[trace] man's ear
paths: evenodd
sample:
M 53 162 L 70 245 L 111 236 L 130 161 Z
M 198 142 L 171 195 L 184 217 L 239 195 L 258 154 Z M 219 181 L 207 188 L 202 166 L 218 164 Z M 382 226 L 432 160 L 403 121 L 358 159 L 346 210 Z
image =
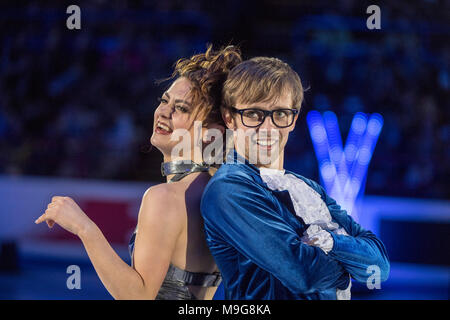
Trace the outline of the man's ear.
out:
M 235 125 L 234 120 L 232 113 L 228 108 L 224 108 L 223 110 L 222 108 L 222 118 L 224 122 L 228 129 L 234 130 L 235 129 Z

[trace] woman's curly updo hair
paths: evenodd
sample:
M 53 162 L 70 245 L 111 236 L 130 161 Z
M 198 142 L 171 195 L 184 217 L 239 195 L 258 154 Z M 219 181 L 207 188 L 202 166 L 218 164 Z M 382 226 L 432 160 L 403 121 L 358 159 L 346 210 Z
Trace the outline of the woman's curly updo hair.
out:
M 236 46 L 228 46 L 217 51 L 212 50 L 212 45 L 208 45 L 205 53 L 197 54 L 189 58 L 183 58 L 178 60 L 175 65 L 171 79 L 184 77 L 191 81 L 192 87 L 191 94 L 192 104 L 196 110 L 193 112 L 194 119 L 203 121 L 204 126 L 213 123 L 218 123 L 223 124 L 220 109 L 222 101 L 222 88 L 229 72 L 242 61 L 241 52 Z

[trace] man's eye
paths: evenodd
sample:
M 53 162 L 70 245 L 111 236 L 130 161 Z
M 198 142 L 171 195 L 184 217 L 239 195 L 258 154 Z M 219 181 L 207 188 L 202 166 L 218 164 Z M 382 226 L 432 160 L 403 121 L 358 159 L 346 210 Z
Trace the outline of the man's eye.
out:
M 244 117 L 245 116 L 249 118 L 259 118 L 259 113 L 255 111 L 248 111 L 244 113 Z
M 277 111 L 276 110 L 275 115 L 277 118 L 282 118 L 287 116 L 286 112 L 284 111 Z

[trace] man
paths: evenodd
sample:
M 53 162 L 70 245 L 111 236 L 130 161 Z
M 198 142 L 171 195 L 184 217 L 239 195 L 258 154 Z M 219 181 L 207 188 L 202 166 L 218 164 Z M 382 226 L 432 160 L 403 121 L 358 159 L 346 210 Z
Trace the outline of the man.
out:
M 297 174 L 283 169 L 284 149 L 290 133 L 295 127 L 303 97 L 303 90 L 299 76 L 287 64 L 276 58 L 257 57 L 241 63 L 230 72 L 223 88 L 223 99 L 222 114 L 228 129 L 234 132 L 234 150 L 228 154 L 226 163 L 222 165 L 205 188 L 201 205 L 208 245 L 222 273 L 226 299 L 350 299 L 350 276 L 357 281 L 365 283 L 370 275 L 367 271 L 369 266 L 379 271 L 380 281 L 387 280 L 390 267 L 384 245 L 372 232 L 365 230 L 358 224 L 316 183 Z

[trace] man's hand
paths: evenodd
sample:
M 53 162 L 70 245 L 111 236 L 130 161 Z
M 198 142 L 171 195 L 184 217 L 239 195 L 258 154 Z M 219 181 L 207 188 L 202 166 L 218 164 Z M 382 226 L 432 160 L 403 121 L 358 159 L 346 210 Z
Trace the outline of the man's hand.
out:
M 332 250 L 334 243 L 333 239 L 331 235 L 328 231 L 321 228 L 320 226 L 312 224 L 308 228 L 304 233 L 304 235 L 301 239 L 304 243 L 309 245 L 318 247 L 323 250 L 327 254 Z

